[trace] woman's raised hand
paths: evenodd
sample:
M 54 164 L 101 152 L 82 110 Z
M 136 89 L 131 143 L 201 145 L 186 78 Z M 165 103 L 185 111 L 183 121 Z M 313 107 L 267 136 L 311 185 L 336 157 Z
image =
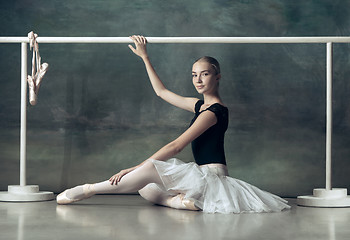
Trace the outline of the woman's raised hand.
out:
M 147 41 L 145 37 L 137 35 L 132 35 L 134 36 L 130 36 L 130 37 L 133 41 L 136 47 L 136 49 L 131 45 L 129 43 L 128 47 L 138 56 L 142 58 L 149 56 L 147 54 L 146 45 Z

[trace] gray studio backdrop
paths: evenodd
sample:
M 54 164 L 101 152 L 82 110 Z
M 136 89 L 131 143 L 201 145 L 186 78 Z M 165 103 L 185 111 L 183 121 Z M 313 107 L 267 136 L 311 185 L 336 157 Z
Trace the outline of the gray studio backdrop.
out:
M 184 131 L 192 118 L 192 114 L 175 108 L 159 99 L 153 92 L 147 77 L 142 61 L 129 50 L 126 44 L 40 44 L 40 52 L 43 60 L 51 65 L 43 81 L 36 106 L 28 106 L 27 165 L 27 184 L 38 184 L 42 190 L 59 191 L 78 184 L 105 180 L 120 170 L 138 164 Z M 325 44 L 150 44 L 148 48 L 151 59 L 161 78 L 168 88 L 184 96 L 197 96 L 191 82 L 191 67 L 194 60 L 203 55 L 215 56 L 222 64 L 221 95 L 230 112 L 230 124 L 227 132 L 225 146 L 230 175 L 282 196 L 293 196 L 311 194 L 314 187 L 325 187 Z M 25 36 L 32 30 L 43 36 L 128 36 L 135 33 L 149 36 L 350 36 L 350 1 L 307 1 L 251 0 L 231 1 L 185 0 L 177 1 L 149 0 L 145 1 L 113 0 L 44 1 L 32 0 L 0 1 L 0 36 Z M 19 184 L 20 60 L 20 44 L 0 44 L 0 97 L 0 190 L 6 190 L 8 185 Z M 350 114 L 349 101 L 350 49 L 348 44 L 334 44 L 334 111 L 333 180 L 334 186 L 349 188 L 349 151 Z M 186 162 L 194 160 L 188 146 L 178 157 Z M 27 52 L 30 64 L 31 52 Z

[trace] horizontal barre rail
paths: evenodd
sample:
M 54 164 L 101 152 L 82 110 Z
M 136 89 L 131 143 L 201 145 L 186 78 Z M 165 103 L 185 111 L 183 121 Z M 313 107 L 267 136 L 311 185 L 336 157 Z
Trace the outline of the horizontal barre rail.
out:
M 350 37 L 146 37 L 149 43 L 210 43 L 214 44 L 231 43 L 326 43 L 330 42 L 337 43 L 350 43 Z M 38 37 L 37 40 L 38 43 L 132 43 L 132 40 L 128 37 Z M 29 43 L 29 39 L 26 37 L 0 37 L 0 43 Z

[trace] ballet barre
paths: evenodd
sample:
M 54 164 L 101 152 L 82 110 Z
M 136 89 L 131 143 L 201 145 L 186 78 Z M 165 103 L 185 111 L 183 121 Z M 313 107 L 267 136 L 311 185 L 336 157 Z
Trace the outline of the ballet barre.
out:
M 234 43 L 239 44 L 250 43 L 254 44 L 261 43 L 271 43 L 275 44 L 280 43 L 327 43 L 331 42 L 334 43 L 350 43 L 350 37 L 323 37 L 147 37 L 147 43 L 172 43 L 183 44 L 187 43 L 192 44 L 198 44 L 202 43 L 211 44 L 230 44 Z M 38 43 L 134 43 L 129 37 L 38 37 L 37 40 Z M 29 43 L 29 39 L 26 37 L 0 37 L 0 43 Z
M 332 65 L 333 51 L 333 43 L 350 43 L 350 37 L 326 36 L 318 37 L 147 37 L 147 43 L 161 43 L 165 44 L 169 43 L 178 44 L 314 44 L 319 43 L 326 44 L 326 143 L 326 184 L 325 188 L 313 189 L 313 196 L 298 196 L 297 201 L 299 205 L 307 206 L 326 207 L 350 207 L 350 196 L 347 195 L 347 189 L 341 188 L 333 188 L 332 185 L 332 81 L 333 69 Z M 26 128 L 27 118 L 26 114 L 27 98 L 27 50 L 29 41 L 29 37 L 0 37 L 0 43 L 21 43 L 21 120 L 20 135 L 20 186 L 9 186 L 8 193 L 0 193 L 0 201 L 39 201 L 50 200 L 53 198 L 53 194 L 49 192 L 39 192 L 39 187 L 35 185 L 26 186 Z M 71 43 L 75 44 L 80 43 L 112 44 L 123 43 L 134 43 L 129 37 L 37 37 L 37 43 Z

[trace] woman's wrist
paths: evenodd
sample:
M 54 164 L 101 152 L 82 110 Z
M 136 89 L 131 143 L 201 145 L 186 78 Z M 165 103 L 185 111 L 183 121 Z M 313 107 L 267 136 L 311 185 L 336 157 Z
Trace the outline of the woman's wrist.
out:
M 144 62 L 149 61 L 149 57 L 146 53 L 146 55 L 142 56 L 141 57 Z

